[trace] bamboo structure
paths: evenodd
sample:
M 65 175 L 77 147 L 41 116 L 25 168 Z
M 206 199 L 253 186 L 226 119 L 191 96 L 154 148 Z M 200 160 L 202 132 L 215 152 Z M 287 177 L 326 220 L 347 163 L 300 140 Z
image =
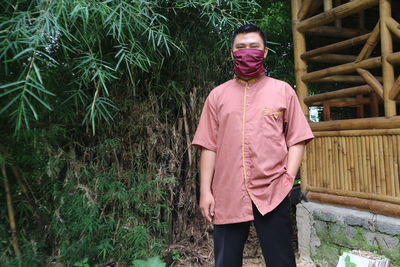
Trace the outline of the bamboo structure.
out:
M 309 123 L 316 138 L 307 145 L 301 170 L 302 190 L 308 192 L 307 199 L 364 209 L 377 213 L 396 216 L 400 216 L 400 60 L 400 45 L 397 41 L 400 37 L 400 2 L 387 0 L 291 0 L 296 84 L 299 100 L 306 115 L 310 106 L 319 106 L 323 108 L 324 121 Z M 332 120 L 332 115 L 339 108 L 355 109 L 352 119 Z M 320 93 L 308 96 L 308 88 L 312 84 Z M 308 64 L 313 64 L 311 72 L 307 72 Z

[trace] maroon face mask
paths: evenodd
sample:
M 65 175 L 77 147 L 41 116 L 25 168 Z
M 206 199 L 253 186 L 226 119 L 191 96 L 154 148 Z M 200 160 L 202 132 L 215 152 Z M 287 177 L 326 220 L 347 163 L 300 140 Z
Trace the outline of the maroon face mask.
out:
M 256 76 L 263 72 L 264 72 L 264 66 L 263 62 L 264 58 L 264 51 L 257 49 L 239 49 L 233 53 L 233 58 L 234 66 L 233 70 L 236 75 L 242 77 L 247 78 L 251 78 Z

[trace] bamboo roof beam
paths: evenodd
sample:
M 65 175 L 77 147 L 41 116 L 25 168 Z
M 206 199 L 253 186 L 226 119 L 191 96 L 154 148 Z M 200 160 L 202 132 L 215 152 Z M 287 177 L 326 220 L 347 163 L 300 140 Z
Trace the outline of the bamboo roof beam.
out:
M 400 116 L 394 116 L 389 118 L 381 117 L 366 118 L 356 119 L 351 119 L 331 121 L 327 121 L 312 123 L 310 123 L 310 126 L 313 131 L 334 131 L 345 130 L 368 129 L 391 129 L 400 128 Z
M 316 102 L 323 101 L 340 98 L 358 95 L 362 94 L 366 94 L 371 92 L 371 87 L 368 85 L 361 85 L 363 86 L 359 86 L 348 88 L 337 90 L 331 92 L 327 92 L 309 96 L 305 97 L 304 100 L 305 103 L 310 106 L 314 103 Z
M 311 6 L 312 6 L 313 2 L 317 2 L 316 1 L 310 0 L 303 0 L 303 1 L 301 5 L 300 9 L 297 16 L 299 21 L 303 20 L 307 15 L 309 11 Z
M 370 99 L 368 98 L 357 99 L 356 97 L 351 97 L 353 98 L 346 98 L 334 99 L 323 101 L 315 102 L 311 105 L 314 106 L 324 106 L 324 110 L 326 105 L 330 107 L 353 107 L 366 104 L 370 104 Z M 328 120 L 330 119 L 325 119 Z
M 307 59 L 308 62 L 318 62 L 323 63 L 340 64 L 353 62 L 355 61 L 357 57 L 352 55 L 331 54 L 330 54 L 321 54 L 321 55 L 313 57 Z
M 392 100 L 396 100 L 400 95 L 400 74 L 399 77 L 398 77 L 393 85 L 393 86 L 390 91 L 389 98 Z
M 370 33 L 359 36 L 343 41 L 324 46 L 319 48 L 308 51 L 302 54 L 300 58 L 305 59 L 326 53 L 333 52 L 347 48 L 355 46 L 368 40 L 371 35 L 371 33 Z
M 357 75 L 335 75 L 327 77 L 320 79 L 318 79 L 311 82 L 318 83 L 330 83 L 334 82 L 353 83 L 365 83 L 365 81 L 361 76 Z M 378 81 L 383 82 L 383 78 L 380 76 L 375 76 L 375 77 Z
M 325 77 L 337 74 L 343 74 L 355 71 L 357 68 L 361 68 L 368 69 L 379 67 L 382 65 L 381 58 L 382 57 L 375 57 L 373 58 L 372 58 L 357 62 L 348 63 L 320 70 L 309 73 L 306 74 L 302 76 L 302 80 L 307 83 L 307 82 L 311 82 Z
M 317 27 L 311 28 L 304 32 L 310 35 L 325 36 L 343 38 L 351 38 L 355 37 L 368 33 L 368 31 L 359 29 L 347 28 L 340 28 L 333 26 L 321 26 Z
M 383 87 L 381 83 L 368 71 L 360 68 L 355 69 L 357 70 L 357 71 L 360 75 L 367 83 L 367 84 L 371 86 L 371 87 L 375 92 L 377 94 L 383 99 Z
M 297 30 L 297 26 L 299 22 L 297 15 L 299 12 L 301 1 L 299 0 L 291 0 L 291 4 L 292 8 L 291 10 L 292 14 L 292 31 L 294 47 L 294 60 L 295 70 L 296 90 L 302 110 L 307 118 L 308 117 L 309 111 L 308 107 L 304 104 L 303 100 L 308 94 L 308 90 L 307 85 L 303 82 L 302 77 L 307 71 L 307 66 L 304 60 L 301 59 L 301 55 L 306 51 L 306 46 L 304 34 Z
M 356 62 L 358 62 L 369 57 L 376 46 L 379 40 L 380 34 L 380 25 L 379 20 L 378 22 L 371 33 L 371 34 L 367 40 L 360 53 L 355 61 Z
M 399 38 L 400 38 L 400 24 L 395 20 L 392 17 L 388 17 L 386 20 L 386 24 L 390 31 Z
M 400 217 L 400 207 L 398 199 L 391 197 L 390 201 L 385 200 L 383 203 L 383 201 L 371 199 L 372 197 L 368 194 L 364 194 L 367 196 L 362 196 L 363 193 L 359 193 L 352 191 L 347 193 L 347 197 L 342 189 L 340 192 L 334 192 L 338 190 L 331 190 L 333 191 L 328 193 L 312 192 L 318 190 L 317 188 L 305 187 L 306 190 L 310 190 L 307 195 L 307 199 L 314 201 L 325 203 L 329 203 L 338 205 L 355 207 L 375 213 L 392 216 Z M 372 198 L 382 198 L 382 195 L 374 194 Z
M 395 52 L 397 53 L 392 53 L 388 55 L 387 56 L 387 61 L 394 65 L 397 64 L 399 64 L 400 62 L 400 52 Z
M 379 8 L 380 14 L 381 49 L 382 63 L 382 72 L 384 80 L 383 87 L 385 116 L 387 117 L 396 116 L 396 102 L 390 99 L 389 95 L 392 88 L 394 84 L 394 69 L 392 64 L 387 61 L 387 56 L 393 53 L 393 48 L 392 37 L 387 26 L 387 22 L 389 18 L 391 18 L 391 0 L 380 0 L 380 4 Z
M 303 32 L 310 28 L 326 24 L 332 22 L 336 20 L 359 12 L 378 4 L 380 0 L 354 0 L 356 1 L 349 2 L 317 15 L 302 21 L 298 24 L 297 29 L 301 32 Z

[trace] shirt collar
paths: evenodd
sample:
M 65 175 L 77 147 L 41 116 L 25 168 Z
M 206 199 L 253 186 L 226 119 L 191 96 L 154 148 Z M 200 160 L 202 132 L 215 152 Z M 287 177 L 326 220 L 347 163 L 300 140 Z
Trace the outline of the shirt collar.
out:
M 261 80 L 266 77 L 265 74 L 262 74 L 258 76 L 246 81 L 246 80 L 241 79 L 237 77 L 235 77 L 236 81 L 241 84 L 246 85 L 250 85 L 255 83 Z

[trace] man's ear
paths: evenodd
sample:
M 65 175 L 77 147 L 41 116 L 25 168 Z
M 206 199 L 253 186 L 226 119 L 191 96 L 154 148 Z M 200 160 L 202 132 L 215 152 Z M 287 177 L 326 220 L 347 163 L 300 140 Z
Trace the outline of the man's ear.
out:
M 264 57 L 265 59 L 268 53 L 268 49 L 266 46 L 264 49 Z

